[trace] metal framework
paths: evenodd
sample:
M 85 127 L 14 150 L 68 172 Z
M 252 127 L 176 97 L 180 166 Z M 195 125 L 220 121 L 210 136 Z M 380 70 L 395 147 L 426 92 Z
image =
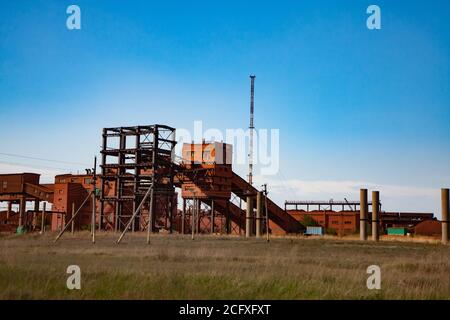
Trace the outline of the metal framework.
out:
M 182 234 L 192 233 L 197 234 L 208 234 L 221 233 L 219 234 L 230 233 L 239 234 L 239 226 L 232 223 L 228 199 L 218 198 L 183 198 L 183 204 L 182 211 L 176 216 L 178 231 Z
M 117 231 L 122 231 L 139 207 L 139 211 L 131 222 L 130 227 L 132 231 L 146 229 L 149 225 L 149 217 L 152 217 L 152 223 L 153 229 L 157 226 L 156 222 L 160 217 L 150 213 L 151 209 L 161 201 L 165 204 L 164 209 L 157 212 L 163 212 L 170 228 L 172 219 L 172 204 L 175 197 L 174 176 L 174 153 L 176 142 L 175 129 L 168 126 L 155 124 L 157 125 L 127 127 L 107 128 L 103 129 L 102 140 L 101 186 L 99 228 L 104 228 L 107 223 Z M 153 185 L 153 189 L 146 205 L 140 206 L 143 199 Z M 115 194 L 106 194 L 105 191 L 110 184 L 114 185 Z M 107 204 L 114 208 L 114 215 L 104 213 Z M 147 210 L 147 217 L 142 215 Z
M 360 201 L 353 201 L 349 200 L 339 201 L 335 201 L 331 199 L 327 201 L 285 201 L 285 211 L 290 210 L 294 210 L 298 211 L 300 209 L 305 209 L 306 206 L 306 211 L 309 212 L 311 206 L 317 208 L 318 211 L 324 210 L 328 210 L 333 211 L 333 207 L 340 206 L 342 209 L 342 211 L 359 211 Z M 372 202 L 368 202 L 368 206 L 372 206 Z M 380 211 L 381 209 L 381 202 L 380 204 Z M 344 209 L 349 208 L 346 210 Z

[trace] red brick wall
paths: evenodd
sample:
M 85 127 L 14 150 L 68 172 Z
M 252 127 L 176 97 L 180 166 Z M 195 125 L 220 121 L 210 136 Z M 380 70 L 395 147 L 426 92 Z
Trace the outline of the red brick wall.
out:
M 288 210 L 288 213 L 300 222 L 304 222 L 307 216 L 311 217 L 312 219 L 326 230 L 334 229 L 336 233 L 340 235 L 356 233 L 359 229 L 359 212 L 347 211 L 335 212 L 337 211 L 312 211 L 308 212 L 301 210 Z

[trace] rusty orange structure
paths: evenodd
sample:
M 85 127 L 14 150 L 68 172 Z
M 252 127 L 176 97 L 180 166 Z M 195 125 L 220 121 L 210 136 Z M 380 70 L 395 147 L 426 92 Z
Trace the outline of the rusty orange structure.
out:
M 359 209 L 360 205 L 360 201 L 331 201 L 285 201 L 285 210 L 293 217 L 304 224 L 316 224 L 323 227 L 329 233 L 340 235 L 344 235 L 353 234 L 359 232 L 360 218 L 360 213 Z M 380 215 L 379 224 L 380 230 L 385 231 L 391 227 L 403 227 L 407 229 L 411 232 L 414 232 L 415 226 L 425 221 L 430 221 L 434 219 L 434 215 L 430 213 L 394 212 L 386 212 L 380 210 Z M 369 221 L 371 221 L 372 213 L 368 212 Z M 368 202 L 370 208 L 372 203 Z M 337 208 L 342 210 L 335 210 Z
M 311 219 L 328 229 L 334 229 L 339 235 L 357 232 L 359 223 L 358 202 L 331 202 L 322 203 L 286 202 L 284 210 L 270 199 L 261 200 L 264 196 L 260 191 L 234 172 L 232 165 L 232 146 L 222 142 L 183 143 L 181 159 L 175 156 L 175 129 L 165 125 L 156 124 L 143 126 L 106 128 L 102 130 L 101 172 L 97 180 L 91 169 L 85 174 L 66 174 L 56 176 L 53 184 L 40 184 L 38 173 L 0 174 L 0 201 L 6 201 L 8 210 L 0 213 L 0 230 L 14 231 L 19 225 L 36 231 L 37 222 L 36 213 L 40 212 L 40 202 L 52 202 L 51 219 L 44 221 L 54 231 L 62 230 L 72 217 L 73 212 L 78 212 L 73 222 L 73 230 L 88 229 L 95 223 L 94 227 L 100 230 L 123 231 L 138 231 L 192 233 L 252 234 L 256 227 L 261 232 L 279 235 L 302 233 L 305 229 L 306 218 Z M 406 225 L 412 227 L 421 221 L 434 218 L 432 214 L 396 213 L 382 212 L 381 223 L 383 227 Z M 34 202 L 33 210 L 26 210 L 26 202 Z M 333 211 L 333 206 L 343 206 L 340 212 Z M 179 195 L 182 201 L 182 208 L 178 209 Z M 312 205 L 318 205 L 317 210 L 309 211 Z M 13 205 L 20 205 L 17 211 L 12 210 Z M 94 193 L 92 201 L 85 201 Z M 302 205 L 306 205 L 306 210 L 298 209 Z M 267 211 L 267 219 L 260 213 Z M 254 211 L 256 201 L 258 216 Z M 248 205 L 243 210 L 243 201 Z M 251 227 L 251 232 L 244 232 Z
M 80 212 L 75 221 L 74 222 L 74 227 L 78 230 L 82 228 L 82 226 L 87 226 L 92 222 L 90 222 L 92 210 L 92 202 L 88 201 L 84 204 L 82 203 L 92 189 L 93 180 L 93 175 L 91 174 L 76 175 L 68 174 L 55 176 L 54 189 L 53 210 L 51 228 L 52 231 L 57 231 L 62 229 L 72 216 L 72 208 L 76 209 L 80 208 Z M 97 182 L 97 187 L 101 184 Z
M 0 202 L 7 202 L 7 210 L 0 213 L 0 231 L 13 231 L 18 227 L 26 227 L 33 230 L 39 225 L 37 219 L 40 218 L 36 215 L 39 211 L 41 201 L 53 201 L 53 185 L 48 185 L 40 184 L 40 175 L 35 173 L 14 173 L 12 174 L 0 174 Z M 32 210 L 26 210 L 27 202 L 35 203 Z M 13 211 L 13 205 L 18 205 L 18 210 Z

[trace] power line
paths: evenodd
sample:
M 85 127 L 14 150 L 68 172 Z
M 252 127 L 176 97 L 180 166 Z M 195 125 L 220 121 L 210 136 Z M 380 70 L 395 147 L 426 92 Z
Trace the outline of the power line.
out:
M 1 161 L 0 159 L 0 163 L 9 165 L 23 167 L 33 169 L 38 169 L 57 170 L 63 172 L 67 171 L 69 170 L 70 171 L 72 169 L 47 166 L 32 164 L 33 165 L 23 163 L 13 162 Z
M 0 153 L 0 155 L 4 155 L 5 156 L 21 158 L 35 160 L 51 162 L 64 164 L 79 165 L 86 166 L 90 166 L 89 164 L 77 162 L 73 162 L 65 161 L 50 159 L 35 157 L 23 155 L 14 154 L 6 153 Z

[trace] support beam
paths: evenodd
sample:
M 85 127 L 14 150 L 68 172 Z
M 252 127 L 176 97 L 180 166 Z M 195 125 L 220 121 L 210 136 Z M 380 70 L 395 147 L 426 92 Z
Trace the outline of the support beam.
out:
M 196 204 L 196 200 L 194 197 L 193 202 L 193 203 L 191 207 L 191 236 L 192 240 L 194 240 L 195 234 L 195 218 Z
M 95 236 L 96 218 L 96 202 L 95 189 L 95 185 L 92 194 L 92 214 L 91 229 L 92 243 L 95 243 Z
M 75 213 L 75 204 L 73 201 L 72 204 L 71 218 L 74 217 Z M 74 219 L 70 219 L 72 220 L 71 223 L 71 234 L 74 235 Z
M 263 206 L 263 196 L 262 192 L 258 192 L 257 195 L 256 202 L 256 237 L 259 238 L 261 237 L 261 225 Z
M 372 240 L 375 241 L 379 241 L 379 222 L 378 224 L 379 218 L 379 207 L 380 209 L 379 200 L 379 191 L 373 191 L 372 194 Z
M 6 218 L 8 223 L 9 221 L 9 220 L 12 210 L 12 203 L 13 202 L 9 201 L 7 203 L 7 213 Z
M 201 216 L 201 200 L 199 199 L 197 199 L 196 214 L 197 219 L 196 222 L 196 233 L 197 235 L 200 234 L 201 219 L 200 214 Z
M 211 202 L 211 234 L 214 234 L 215 230 L 214 229 L 215 225 L 214 227 L 215 221 L 215 214 L 214 199 L 212 199 Z
M 45 231 L 45 216 L 46 206 L 46 202 L 44 202 L 43 205 L 43 207 L 41 219 L 41 229 L 40 233 L 43 234 Z
M 449 214 L 450 216 L 449 209 L 450 211 L 449 204 L 449 189 L 442 189 L 441 191 L 442 211 L 442 223 L 441 221 L 442 229 L 442 244 L 448 244 L 449 238 Z
M 183 198 L 182 200 L 183 202 L 182 212 L 181 225 L 181 234 L 185 234 L 185 224 L 186 208 L 186 199 Z
M 226 203 L 226 230 L 227 234 L 231 234 L 232 230 L 231 220 L 230 207 L 230 203 L 228 200 Z
M 239 209 L 240 209 L 239 213 L 239 217 L 241 218 L 243 210 L 242 209 L 242 198 L 239 198 Z M 239 235 L 241 235 L 242 234 L 241 225 L 240 223 L 239 225 Z
M 154 180 L 155 179 L 153 176 L 152 180 L 151 191 L 150 189 L 149 209 L 148 221 L 147 230 L 147 244 L 151 243 L 150 242 L 150 236 L 153 231 L 154 213 L 154 205 L 155 201 L 154 196 L 154 185 L 155 187 Z M 145 199 L 144 197 L 144 199 L 143 202 Z
M 21 227 L 23 226 L 24 221 L 24 217 L 26 209 L 26 200 L 24 196 L 21 196 L 19 202 L 19 219 L 18 226 Z
M 172 234 L 173 232 L 173 224 L 172 207 L 172 199 L 170 195 L 167 195 L 167 211 L 169 222 L 169 233 Z
M 251 200 L 253 200 L 251 196 L 247 196 L 246 207 L 246 238 L 248 238 L 252 236 L 252 229 L 251 231 L 252 221 L 253 201 Z
M 90 191 L 89 193 L 80 206 L 75 213 L 68 222 L 63 228 L 55 239 L 54 242 L 58 241 L 58 240 L 64 233 L 68 227 L 70 223 L 74 220 L 79 213 L 81 209 L 90 199 L 92 197 L 93 191 Z M 45 204 L 44 202 L 44 206 L 43 217 L 45 213 Z
M 37 214 L 39 211 L 39 199 L 35 199 L 34 204 L 34 208 L 32 220 L 32 230 L 34 231 L 36 229 L 37 219 Z
M 92 196 L 92 222 L 91 220 L 92 226 L 91 230 L 92 234 L 92 243 L 95 243 L 95 238 L 96 218 L 96 170 L 97 162 L 97 158 L 95 155 L 94 159 L 93 174 L 93 178 L 92 185 L 93 183 Z
M 367 189 L 360 189 L 360 240 L 362 241 L 366 241 L 367 239 L 367 224 L 368 212 Z

